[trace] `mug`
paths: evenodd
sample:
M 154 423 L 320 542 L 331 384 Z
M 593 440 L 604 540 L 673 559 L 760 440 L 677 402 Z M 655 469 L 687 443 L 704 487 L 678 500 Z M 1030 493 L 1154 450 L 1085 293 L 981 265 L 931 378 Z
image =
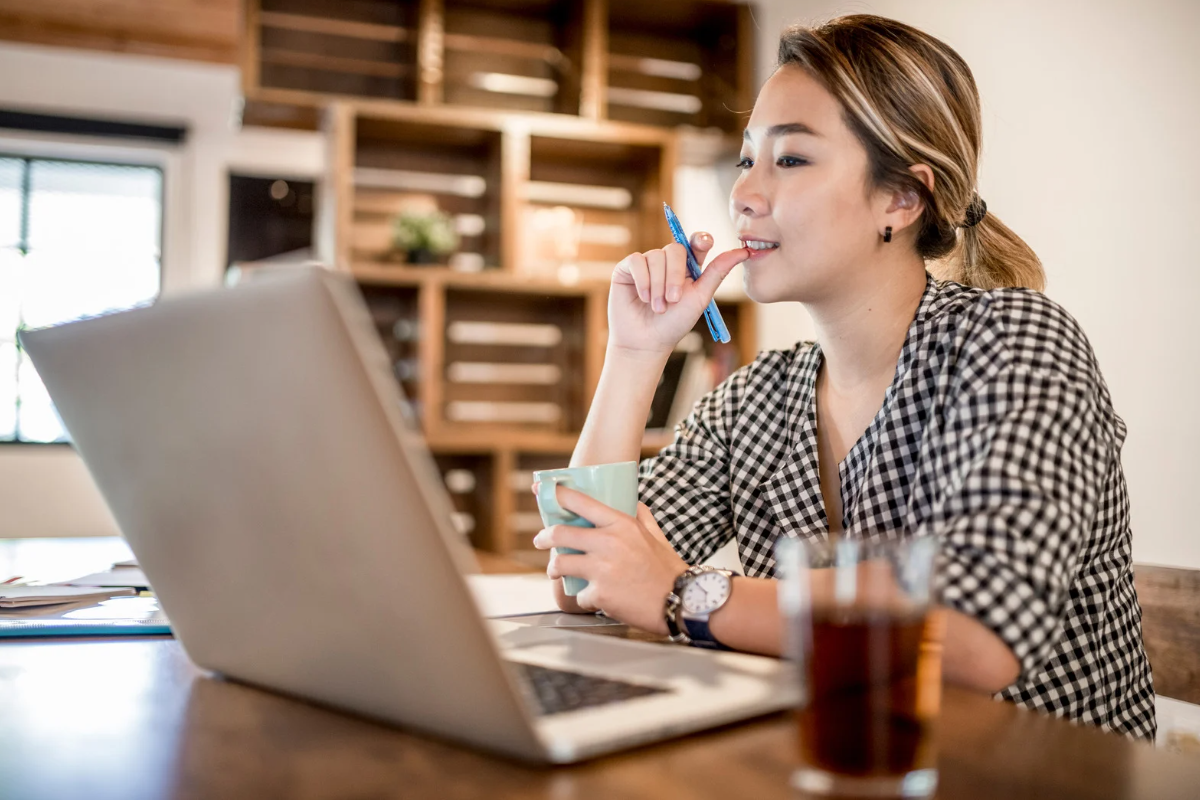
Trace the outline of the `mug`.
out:
M 595 527 L 591 522 L 561 507 L 556 498 L 557 485 L 562 485 L 579 491 L 618 511 L 633 516 L 637 513 L 638 491 L 637 461 L 536 471 L 533 478 L 538 485 L 537 501 L 543 524 L 547 527 L 554 525 L 567 525 L 584 528 Z M 565 595 L 575 596 L 587 586 L 587 581 L 576 577 L 567 576 L 563 578 Z M 581 550 L 555 547 L 555 554 L 582 554 Z

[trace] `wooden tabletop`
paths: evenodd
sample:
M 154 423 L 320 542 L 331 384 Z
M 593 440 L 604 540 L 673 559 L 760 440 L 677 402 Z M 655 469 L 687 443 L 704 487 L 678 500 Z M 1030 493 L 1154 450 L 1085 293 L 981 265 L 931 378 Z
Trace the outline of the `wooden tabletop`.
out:
M 795 762 L 794 725 L 784 713 L 571 767 L 538 768 L 507 761 L 281 696 L 207 676 L 190 663 L 178 642 L 166 636 L 137 639 L 9 641 L 0 645 L 0 797 L 9 798 L 407 798 L 541 798 L 559 800 L 658 798 L 797 798 L 787 781 Z M 940 798 L 1145 798 L 1154 800 L 1200 797 L 1200 761 L 1158 751 L 1151 747 L 950 688 L 944 694 L 940 731 Z M 13 565 L 12 546 L 0 541 L 0 572 Z

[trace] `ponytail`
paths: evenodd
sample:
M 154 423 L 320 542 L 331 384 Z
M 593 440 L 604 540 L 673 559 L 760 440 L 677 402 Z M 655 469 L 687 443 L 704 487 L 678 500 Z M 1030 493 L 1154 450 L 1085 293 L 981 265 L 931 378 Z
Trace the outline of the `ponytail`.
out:
M 957 240 L 954 250 L 943 260 L 930 264 L 930 269 L 937 277 L 984 289 L 1008 287 L 1020 287 L 1044 291 L 1045 275 L 1040 259 L 1026 243 L 993 214 L 987 212 L 985 204 L 979 199 L 984 211 L 975 224 L 963 224 L 957 231 Z M 973 206 L 969 206 L 967 215 L 969 223 Z

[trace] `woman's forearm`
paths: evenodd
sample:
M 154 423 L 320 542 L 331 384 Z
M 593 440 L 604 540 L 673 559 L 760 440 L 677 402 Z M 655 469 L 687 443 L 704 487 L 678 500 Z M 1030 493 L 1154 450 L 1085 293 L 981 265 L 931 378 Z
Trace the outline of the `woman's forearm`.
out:
M 777 600 L 777 580 L 739 577 L 733 580 L 733 589 L 726 604 L 712 615 L 709 622 L 712 635 L 718 641 L 736 650 L 776 656 L 782 653 L 782 622 Z
M 630 351 L 610 347 L 606 354 L 603 370 L 584 425 L 571 460 L 571 467 L 639 460 L 646 421 L 655 392 L 670 352 Z
M 1008 646 L 993 632 L 975 619 L 949 607 L 939 606 L 946 619 L 943 647 L 943 675 L 947 682 L 982 692 L 994 693 L 1013 683 L 1019 675 L 1019 665 Z M 727 603 L 710 618 L 710 630 L 717 640 L 737 650 L 777 656 L 782 652 L 782 621 L 777 598 L 777 580 L 739 577 L 734 580 L 734 589 Z M 813 592 L 832 594 L 832 575 L 820 574 L 833 571 L 819 570 L 809 574 Z

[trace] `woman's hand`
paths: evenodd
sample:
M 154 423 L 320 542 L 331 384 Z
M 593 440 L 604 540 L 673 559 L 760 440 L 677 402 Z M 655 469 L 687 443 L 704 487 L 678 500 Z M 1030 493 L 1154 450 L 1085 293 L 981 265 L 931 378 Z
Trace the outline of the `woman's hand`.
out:
M 685 248 L 676 242 L 663 248 L 630 255 L 617 264 L 612 276 L 609 298 L 609 345 L 630 351 L 670 352 L 693 327 L 714 295 L 717 288 L 734 266 L 748 259 L 749 251 L 743 247 L 722 253 L 703 271 L 700 280 L 692 282 L 687 272 Z M 713 244 L 712 236 L 698 231 L 690 242 L 698 261 L 702 264 Z
M 559 485 L 556 496 L 560 505 L 593 523 L 595 529 L 556 524 L 541 531 L 533 540 L 536 548 L 569 547 L 584 551 L 583 555 L 567 554 L 553 556 L 547 570 L 549 577 L 556 580 L 568 575 L 586 579 L 589 585 L 574 599 L 582 611 L 603 610 L 606 615 L 639 628 L 664 635 L 668 633 L 663 614 L 664 602 L 676 579 L 689 566 L 674 551 L 646 506 L 639 503 L 636 518 L 623 514 L 576 490 Z

